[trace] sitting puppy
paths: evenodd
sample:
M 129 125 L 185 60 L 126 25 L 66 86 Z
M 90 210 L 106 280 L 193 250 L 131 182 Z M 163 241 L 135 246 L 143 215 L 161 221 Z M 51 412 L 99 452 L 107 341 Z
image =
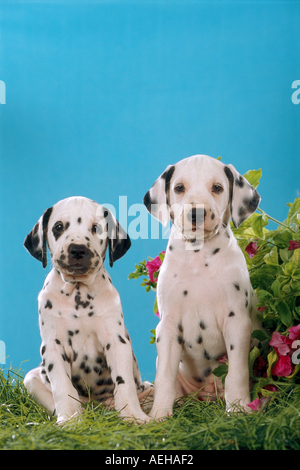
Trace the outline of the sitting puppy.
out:
M 252 330 L 261 329 L 256 307 L 258 300 L 252 288 L 244 256 L 234 237 L 229 222 L 231 217 L 236 228 L 257 209 L 260 199 L 258 192 L 232 167 L 205 155 L 195 155 L 168 167 L 145 195 L 144 202 L 149 212 L 166 226 L 170 217 L 172 224 L 167 250 L 159 275 L 157 287 L 158 308 L 161 318 L 156 330 L 156 339 L 158 359 L 154 403 L 149 416 L 156 419 L 171 415 L 175 399 L 186 394 L 199 391 L 212 383 L 210 372 L 219 365 L 217 359 L 226 352 L 229 362 L 229 370 L 225 383 L 225 398 L 228 410 L 240 408 L 250 411 L 249 376 L 248 358 Z
M 105 253 L 108 247 L 110 267 L 130 249 L 131 241 L 110 211 L 93 201 L 83 197 L 72 197 L 61 201 L 45 211 L 33 229 L 26 238 L 24 244 L 30 254 L 42 262 L 44 269 L 47 264 L 47 243 L 50 251 L 53 268 L 47 277 L 38 298 L 39 322 L 42 340 L 41 350 L 42 362 L 41 366 L 29 372 L 23 382 L 35 401 L 42 405 L 52 414 L 56 412 L 58 423 L 62 423 L 80 412 L 80 402 L 87 402 L 89 398 L 116 407 L 122 417 L 140 422 L 147 422 L 150 418 L 141 410 L 139 401 L 152 391 L 151 383 L 142 383 L 136 359 L 133 353 L 130 339 L 125 327 L 120 299 L 104 266 Z

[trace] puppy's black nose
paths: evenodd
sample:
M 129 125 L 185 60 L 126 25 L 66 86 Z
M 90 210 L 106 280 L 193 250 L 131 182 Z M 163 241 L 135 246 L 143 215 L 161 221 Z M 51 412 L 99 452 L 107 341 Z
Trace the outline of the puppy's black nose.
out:
M 206 215 L 206 211 L 205 208 L 192 208 L 189 212 L 187 216 L 187 219 L 194 224 L 199 225 L 203 223 L 205 219 Z
M 84 257 L 90 253 L 90 251 L 85 245 L 79 244 L 70 244 L 69 249 L 68 247 L 69 256 L 74 259 L 79 260 L 83 259 Z

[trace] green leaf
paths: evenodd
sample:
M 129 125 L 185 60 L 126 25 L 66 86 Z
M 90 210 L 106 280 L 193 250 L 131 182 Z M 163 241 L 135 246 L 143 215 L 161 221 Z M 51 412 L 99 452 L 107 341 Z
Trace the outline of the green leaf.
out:
M 264 259 L 265 263 L 269 265 L 278 265 L 278 253 L 277 248 L 278 247 L 274 246 L 269 253 L 265 255 L 263 259 Z
M 264 234 L 263 229 L 267 224 L 268 226 L 268 219 L 264 216 L 266 215 L 259 215 L 253 219 L 252 224 L 252 228 L 256 236 L 261 239 L 264 238 Z
M 283 324 L 287 326 L 287 327 L 291 326 L 291 325 L 293 318 L 292 313 L 288 305 L 285 301 L 282 301 L 277 304 L 277 311 L 280 318 Z
M 249 357 L 249 371 L 252 377 L 252 373 L 255 360 L 257 359 L 260 354 L 260 351 L 255 345 L 251 351 L 250 350 Z
M 262 175 L 262 170 L 260 169 L 258 170 L 250 170 L 245 173 L 244 176 L 251 185 L 256 189 L 259 185 L 259 181 Z
M 256 339 L 261 342 L 262 342 L 268 339 L 268 338 L 265 333 L 261 330 L 254 330 L 251 335 L 252 338 Z
M 152 335 L 150 338 L 149 344 L 155 344 L 156 340 L 156 330 L 154 329 L 152 330 L 150 330 L 150 331 Z
M 271 377 L 271 371 L 273 367 L 273 364 L 277 361 L 278 357 L 276 352 L 277 351 L 273 350 L 268 354 L 267 359 L 268 363 L 267 376 L 270 377 Z
M 157 299 L 157 295 L 155 298 L 154 307 L 154 312 L 156 315 L 158 308 Z
M 300 212 L 300 198 L 296 198 L 292 204 L 288 204 L 290 207 L 288 215 L 287 222 L 289 226 L 295 223 L 295 224 L 299 225 L 299 220 L 297 217 L 297 216 Z
M 277 279 L 272 283 L 271 288 L 275 297 L 280 298 L 280 295 L 281 285 Z
M 223 387 L 224 387 L 225 381 L 226 375 L 227 377 L 228 369 L 228 365 L 226 364 L 221 364 L 211 372 L 222 380 Z

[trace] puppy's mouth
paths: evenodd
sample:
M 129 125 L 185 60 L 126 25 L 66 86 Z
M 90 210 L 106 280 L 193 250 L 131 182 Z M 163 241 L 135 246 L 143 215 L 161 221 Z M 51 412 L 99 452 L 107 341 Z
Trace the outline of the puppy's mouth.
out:
M 79 275 L 87 274 L 91 269 L 88 267 L 80 265 L 82 264 L 77 263 L 67 267 L 67 272 L 68 274 Z
M 100 256 L 96 252 L 94 253 L 88 248 L 84 245 L 71 244 L 66 251 L 66 255 L 64 250 L 56 260 L 55 258 L 55 263 L 64 275 L 80 276 L 87 275 L 91 274 L 97 267 L 100 263 Z

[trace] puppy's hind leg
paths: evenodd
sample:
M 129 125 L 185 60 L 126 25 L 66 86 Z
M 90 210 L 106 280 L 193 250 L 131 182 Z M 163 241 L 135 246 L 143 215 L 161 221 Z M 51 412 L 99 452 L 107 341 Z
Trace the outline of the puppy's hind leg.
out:
M 26 374 L 24 380 L 24 384 L 28 392 L 34 400 L 37 403 L 43 406 L 47 411 L 51 415 L 53 415 L 55 410 L 55 404 L 52 393 L 46 386 L 43 382 L 40 373 L 42 368 L 37 367 Z

